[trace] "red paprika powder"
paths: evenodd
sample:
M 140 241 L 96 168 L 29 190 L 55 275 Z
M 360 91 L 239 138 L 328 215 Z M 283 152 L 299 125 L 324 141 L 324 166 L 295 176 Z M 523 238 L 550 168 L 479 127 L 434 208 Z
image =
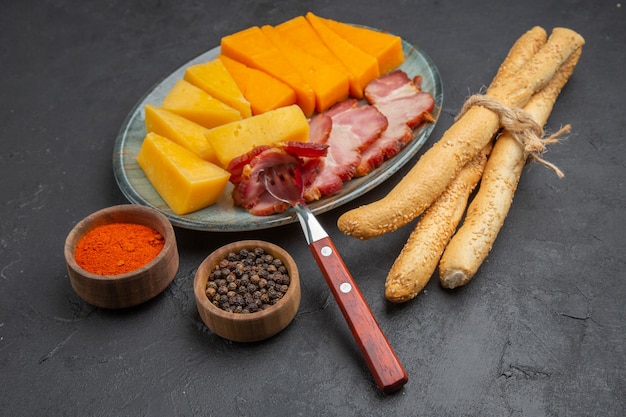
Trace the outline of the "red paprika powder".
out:
M 100 275 L 117 275 L 132 271 L 145 265 L 157 256 L 165 244 L 163 236 L 153 228 L 144 225 L 128 223 L 112 223 L 99 226 L 91 230 L 82 237 L 77 244 L 75 251 L 75 259 L 78 265 L 86 271 Z

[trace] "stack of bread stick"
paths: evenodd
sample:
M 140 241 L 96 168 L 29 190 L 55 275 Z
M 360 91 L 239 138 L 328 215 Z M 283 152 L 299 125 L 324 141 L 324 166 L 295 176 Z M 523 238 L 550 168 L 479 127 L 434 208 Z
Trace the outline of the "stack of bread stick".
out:
M 386 298 L 393 302 L 405 302 L 415 297 L 428 282 L 439 264 L 440 285 L 448 289 L 468 284 L 488 254 L 509 210 L 523 167 L 529 158 L 538 156 L 532 153 L 520 142 L 518 132 L 507 130 L 503 115 L 478 100 L 472 105 L 468 99 L 468 106 L 446 132 L 417 162 L 399 183 L 382 199 L 346 212 L 338 219 L 338 228 L 348 235 L 361 239 L 373 238 L 396 230 L 420 216 L 416 226 L 388 274 L 385 286 Z M 578 33 L 566 28 L 554 28 L 549 37 L 542 27 L 534 27 L 519 38 L 510 50 L 483 96 L 486 100 L 506 109 L 517 111 L 540 129 L 545 125 L 560 92 L 574 70 L 581 53 L 584 40 Z M 480 183 L 479 188 L 468 208 L 468 201 L 473 190 Z M 463 224 L 456 230 L 465 212 Z

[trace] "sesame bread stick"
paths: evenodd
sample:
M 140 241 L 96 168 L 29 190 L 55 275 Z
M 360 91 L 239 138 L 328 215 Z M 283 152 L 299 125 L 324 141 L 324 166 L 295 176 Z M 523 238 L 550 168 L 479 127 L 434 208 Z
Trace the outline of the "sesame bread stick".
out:
M 484 171 L 479 190 L 470 205 L 463 224 L 449 242 L 441 258 L 439 266 L 440 283 L 445 288 L 453 288 L 467 284 L 475 274 L 490 251 L 508 213 L 524 166 L 528 155 L 523 146 L 515 139 L 511 133 L 505 130 L 496 141 Z M 545 125 L 560 92 L 572 73 L 579 59 L 582 50 L 579 48 L 562 66 L 546 87 L 532 97 L 523 109 L 541 126 Z
M 465 166 L 445 190 L 425 212 L 420 218 L 417 224 L 391 268 L 385 281 L 385 296 L 390 302 L 401 303 L 413 299 L 428 283 L 439 262 L 440 257 L 453 234 L 465 211 L 469 196 L 479 182 L 492 146 L 491 141 L 478 155 Z

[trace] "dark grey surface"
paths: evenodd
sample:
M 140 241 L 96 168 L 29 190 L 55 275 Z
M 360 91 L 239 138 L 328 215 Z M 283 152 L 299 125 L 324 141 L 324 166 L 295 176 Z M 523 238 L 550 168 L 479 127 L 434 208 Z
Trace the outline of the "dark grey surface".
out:
M 626 8 L 615 1 L 345 1 L 115 1 L 87 2 L 22 0 L 0 2 L 0 146 L 0 407 L 3 415 L 288 416 L 622 416 L 626 414 L 625 311 L 625 163 L 624 70 L 626 62 Z M 488 84 L 514 40 L 533 26 L 565 26 L 580 32 L 587 40 L 580 63 L 558 101 L 548 123 L 549 131 L 571 122 L 573 130 L 568 139 L 551 148 L 546 156 L 567 174 L 563 180 L 539 164 L 525 168 L 511 212 L 491 254 L 470 285 L 455 291 L 441 290 L 436 275 L 418 298 L 403 305 L 390 305 L 383 296 L 384 277 L 413 227 L 363 243 L 341 235 L 334 222 L 346 209 L 381 198 L 402 176 L 408 166 L 381 186 L 350 204 L 321 216 L 408 373 L 410 382 L 398 393 L 386 396 L 378 392 L 296 224 L 266 231 L 219 234 L 176 229 L 181 259 L 179 274 L 163 294 L 142 306 L 122 311 L 108 311 L 89 306 L 72 291 L 63 262 L 63 242 L 74 223 L 97 209 L 126 202 L 113 179 L 111 161 L 114 139 L 129 110 L 150 87 L 186 61 L 219 44 L 220 37 L 255 24 L 275 24 L 310 10 L 324 17 L 386 29 L 423 48 L 437 64 L 444 80 L 445 93 L 443 114 L 426 148 L 442 135 L 466 98 Z M 191 280 L 202 259 L 219 245 L 243 238 L 267 239 L 292 251 L 303 275 L 302 305 L 292 325 L 273 339 L 249 345 L 226 342 L 208 331 L 197 316 Z

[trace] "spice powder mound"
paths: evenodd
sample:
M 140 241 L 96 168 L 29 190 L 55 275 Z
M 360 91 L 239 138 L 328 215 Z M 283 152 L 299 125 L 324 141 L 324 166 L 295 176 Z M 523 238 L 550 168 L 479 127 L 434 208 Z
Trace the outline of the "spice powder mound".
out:
M 80 239 L 75 250 L 75 260 L 80 267 L 89 272 L 106 276 L 123 274 L 139 268 L 147 264 L 159 254 L 165 243 L 162 235 L 154 229 L 144 225 L 128 223 L 112 223 L 99 226 L 91 230 Z

